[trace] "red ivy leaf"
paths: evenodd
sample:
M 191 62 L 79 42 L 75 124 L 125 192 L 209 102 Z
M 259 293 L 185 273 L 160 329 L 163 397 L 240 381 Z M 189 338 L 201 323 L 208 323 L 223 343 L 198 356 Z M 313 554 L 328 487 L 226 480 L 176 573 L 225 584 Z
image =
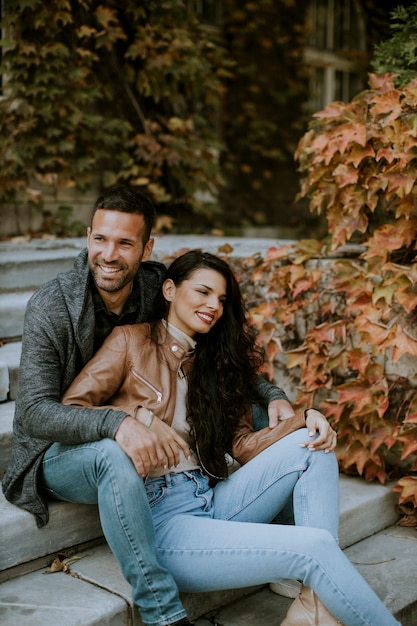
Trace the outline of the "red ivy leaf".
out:
M 405 476 L 399 480 L 397 484 L 394 488 L 394 491 L 400 492 L 399 502 L 402 503 L 407 501 L 412 502 L 415 507 L 417 507 L 417 477 L 411 476 Z
M 399 326 L 397 324 L 396 329 L 395 337 L 391 340 L 391 344 L 393 347 L 393 362 L 397 362 L 404 354 L 410 354 L 417 357 L 417 340 Z

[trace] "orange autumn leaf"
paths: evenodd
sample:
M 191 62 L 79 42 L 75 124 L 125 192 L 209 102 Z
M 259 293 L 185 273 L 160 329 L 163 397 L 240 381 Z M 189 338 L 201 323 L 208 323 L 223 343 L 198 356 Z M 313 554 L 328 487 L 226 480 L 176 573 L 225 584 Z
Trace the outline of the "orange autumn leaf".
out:
M 356 466 L 358 473 L 362 475 L 366 464 L 369 460 L 369 451 L 364 447 L 356 444 L 348 451 L 346 453 L 343 460 L 346 467 Z
M 375 75 L 377 74 L 369 73 L 369 82 L 371 89 L 374 89 L 375 91 L 383 93 L 394 89 L 394 80 L 395 76 L 387 73 Z
M 257 314 L 262 316 L 271 318 L 274 314 L 274 310 L 275 306 L 274 303 L 265 301 L 265 302 L 260 303 L 256 308 L 256 312 Z
M 348 365 L 362 374 L 364 373 L 370 361 L 370 357 L 369 353 L 359 348 L 350 351 L 347 356 Z
M 270 247 L 267 251 L 265 256 L 265 260 L 269 262 L 269 261 L 280 260 L 288 257 L 293 247 L 288 245 L 284 245 L 279 248 L 275 247 Z
M 391 90 L 375 96 L 373 99 L 372 110 L 372 114 L 379 116 L 386 116 L 382 123 L 386 124 L 400 116 L 402 109 L 401 100 L 401 92 L 395 88 Z
M 331 118 L 335 118 L 340 116 L 344 114 L 346 106 L 345 103 L 336 101 L 329 104 L 321 111 L 314 113 L 314 117 L 320 119 Z
M 340 421 L 343 412 L 346 406 L 338 402 L 329 400 L 322 403 L 321 408 L 325 413 L 326 417 L 333 417 L 336 424 Z
M 406 476 L 399 479 L 397 484 L 393 490 L 400 493 L 399 499 L 400 503 L 407 501 L 409 501 L 413 503 L 416 508 L 417 506 L 417 477 L 411 476 Z
M 274 337 L 276 331 L 276 327 L 275 323 L 271 322 L 264 322 L 261 327 L 259 333 L 258 337 L 261 342 L 265 344 L 269 344 Z
M 339 164 L 333 171 L 332 173 L 337 183 L 341 188 L 351 184 L 355 184 L 358 179 L 358 169 L 353 166 L 345 164 Z
M 354 407 L 353 410 L 354 414 L 360 414 L 365 409 L 370 406 L 374 407 L 378 412 L 383 414 L 387 401 L 375 396 L 375 387 L 370 387 L 367 381 L 362 382 L 356 381 L 342 384 L 337 387 L 337 390 L 339 394 L 339 401 L 344 404 L 353 403 Z
M 417 450 L 417 426 L 415 427 L 413 426 L 402 431 L 396 438 L 403 443 L 403 446 L 401 458 L 404 459 L 411 455 L 415 454 Z
M 287 358 L 287 368 L 291 369 L 291 368 L 299 366 L 304 366 L 306 362 L 307 358 L 307 348 L 305 344 L 296 349 L 284 352 Z
M 404 329 L 397 325 L 395 335 L 391 340 L 390 344 L 392 345 L 392 358 L 394 363 L 398 361 L 403 355 L 408 354 L 413 356 L 417 356 L 417 340 L 413 337 Z
M 393 328 L 379 323 L 375 323 L 371 321 L 368 318 L 364 317 L 358 320 L 357 325 L 359 331 L 364 333 L 366 332 L 371 337 L 373 342 L 378 346 L 387 341 L 392 337 L 395 332 Z

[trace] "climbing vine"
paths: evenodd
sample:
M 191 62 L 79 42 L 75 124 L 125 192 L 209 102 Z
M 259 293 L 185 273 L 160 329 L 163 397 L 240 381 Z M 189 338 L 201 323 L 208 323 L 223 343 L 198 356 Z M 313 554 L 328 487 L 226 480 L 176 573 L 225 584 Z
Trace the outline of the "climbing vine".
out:
M 417 79 L 399 89 L 395 87 L 393 75 L 370 76 L 370 87 L 348 103 L 335 102 L 316 114 L 310 129 L 301 139 L 296 153 L 302 176 L 301 195 L 310 197 L 311 210 L 325 213 L 330 234 L 326 241 L 304 240 L 294 245 L 270 249 L 266 255 L 235 262 L 251 315 L 258 326 L 268 359 L 265 370 L 270 377 L 281 371 L 288 372 L 292 388 L 296 390 L 295 404 L 300 407 L 315 406 L 323 411 L 337 429 L 339 437 L 337 452 L 342 471 L 363 475 L 367 480 L 396 478 L 402 507 L 417 509 L 417 217 L 415 199 L 417 195 Z
M 202 218 L 217 210 L 216 190 L 221 182 L 217 153 L 221 147 L 215 127 L 222 91 L 222 81 L 231 67 L 216 33 L 202 28 L 189 4 L 176 0 L 141 3 L 111 0 L 50 0 L 5 0 L 3 9 L 1 70 L 4 80 L 0 109 L 1 141 L 0 199 L 4 202 L 19 193 L 21 201 L 40 203 L 43 189 L 102 187 L 121 182 L 138 185 L 151 195 L 163 214 L 168 204 L 175 218 L 196 213 Z

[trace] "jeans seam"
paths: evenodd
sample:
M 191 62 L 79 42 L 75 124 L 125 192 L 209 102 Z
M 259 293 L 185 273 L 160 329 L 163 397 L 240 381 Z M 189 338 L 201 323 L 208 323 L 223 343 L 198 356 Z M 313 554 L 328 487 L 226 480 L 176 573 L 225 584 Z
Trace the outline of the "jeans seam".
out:
M 280 473 L 272 478 L 268 483 L 263 485 L 261 490 L 254 494 L 250 500 L 245 501 L 244 506 L 236 507 L 236 509 L 223 519 L 230 520 L 235 516 L 240 513 L 244 510 L 254 502 L 262 495 L 275 483 L 279 480 L 288 475 L 297 472 L 297 473 L 306 471 L 306 464 L 298 468 L 294 468 L 289 471 L 284 472 Z

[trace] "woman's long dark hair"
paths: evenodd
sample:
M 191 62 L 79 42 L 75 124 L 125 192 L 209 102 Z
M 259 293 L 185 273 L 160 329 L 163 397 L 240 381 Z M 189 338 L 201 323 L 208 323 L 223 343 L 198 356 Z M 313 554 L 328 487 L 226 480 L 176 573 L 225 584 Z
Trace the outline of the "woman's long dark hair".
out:
M 193 272 L 199 269 L 206 268 L 216 271 L 224 277 L 226 282 L 226 299 L 222 316 L 207 334 L 200 334 L 195 337 L 197 341 L 194 363 L 188 377 L 189 383 L 187 406 L 187 419 L 193 431 L 203 467 L 211 474 L 217 477 L 227 477 L 227 465 L 225 459 L 225 451 L 230 453 L 233 437 L 240 419 L 250 408 L 250 403 L 256 399 L 254 382 L 257 370 L 263 361 L 263 350 L 255 343 L 256 330 L 248 324 L 246 311 L 239 286 L 232 270 L 228 264 L 217 256 L 198 250 L 191 250 L 174 260 L 167 272 L 166 279 L 171 279 L 176 286 L 189 279 Z M 155 327 L 158 320 L 168 317 L 169 304 L 163 297 L 161 292 L 157 300 L 152 335 L 155 339 Z

